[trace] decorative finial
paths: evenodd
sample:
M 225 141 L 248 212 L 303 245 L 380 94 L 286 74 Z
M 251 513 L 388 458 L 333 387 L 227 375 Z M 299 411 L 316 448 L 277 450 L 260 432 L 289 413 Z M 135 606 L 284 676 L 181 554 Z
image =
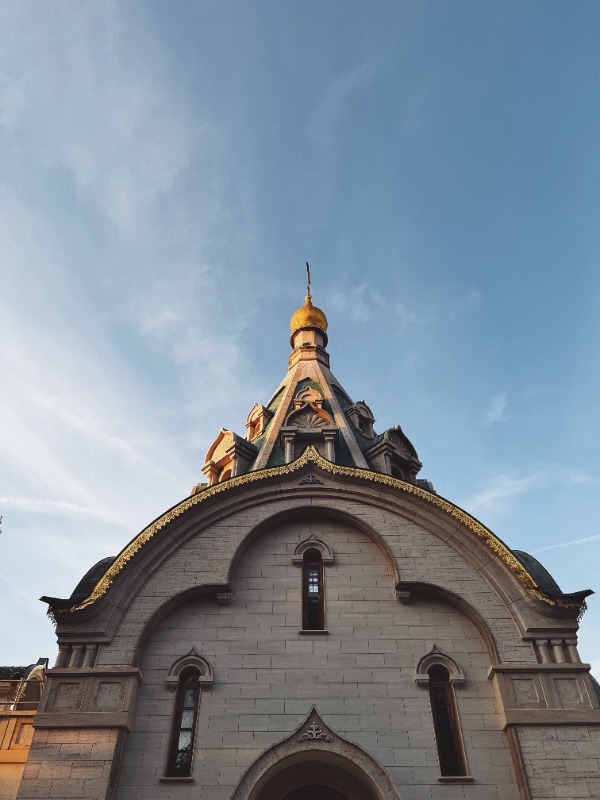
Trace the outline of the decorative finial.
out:
M 307 279 L 307 294 L 305 300 L 305 305 L 297 310 L 293 315 L 290 324 L 292 334 L 301 329 L 316 328 L 320 329 L 324 333 L 326 333 L 328 324 L 325 314 L 319 309 L 312 305 L 311 288 L 310 265 L 306 261 Z

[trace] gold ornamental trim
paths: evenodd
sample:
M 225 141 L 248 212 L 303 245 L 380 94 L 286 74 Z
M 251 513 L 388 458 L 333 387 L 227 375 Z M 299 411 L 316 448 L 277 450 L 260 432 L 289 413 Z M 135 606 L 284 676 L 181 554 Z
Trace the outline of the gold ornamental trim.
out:
M 347 467 L 335 464 L 322 457 L 313 445 L 309 445 L 301 456 L 292 463 L 244 474 L 214 485 L 187 498 L 172 508 L 139 533 L 121 552 L 85 600 L 65 610 L 69 612 L 79 611 L 94 603 L 105 594 L 117 576 L 141 548 L 166 526 L 194 506 L 207 501 L 221 493 L 269 478 L 284 477 L 300 470 L 311 462 L 324 471 L 338 476 L 359 478 L 398 489 L 444 511 L 471 531 L 490 548 L 537 598 L 549 604 L 569 608 L 573 607 L 573 603 L 546 596 L 526 569 L 505 544 L 480 522 L 444 498 L 391 476 L 354 467 Z

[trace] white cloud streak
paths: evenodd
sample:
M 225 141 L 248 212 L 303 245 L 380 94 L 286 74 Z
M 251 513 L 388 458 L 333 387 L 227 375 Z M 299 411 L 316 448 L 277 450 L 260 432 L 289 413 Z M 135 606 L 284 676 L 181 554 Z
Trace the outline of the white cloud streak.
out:
M 382 313 L 389 316 L 396 321 L 396 330 L 402 336 L 415 327 L 434 328 L 440 325 L 452 325 L 462 316 L 477 308 L 481 302 L 481 294 L 475 290 L 466 290 L 461 292 L 458 288 L 439 285 L 422 304 L 418 313 L 406 304 L 387 299 L 367 281 L 349 289 L 338 287 L 334 290 L 330 301 L 332 310 L 345 316 L 352 321 L 359 323 L 369 322 Z
M 118 524 L 129 529 L 135 520 L 135 515 L 127 512 L 115 512 L 107 509 L 86 507 L 73 503 L 63 501 L 49 500 L 33 497 L 0 496 L 0 506 L 4 513 L 8 510 L 26 511 L 36 514 L 48 515 L 69 516 L 81 518 L 90 518 Z
M 383 59 L 378 61 L 367 61 L 354 68 L 346 70 L 338 75 L 328 86 L 309 118 L 307 126 L 307 131 L 310 137 L 322 147 L 331 148 L 336 140 L 340 121 L 351 97 L 354 93 L 372 82 L 388 64 Z
M 371 289 L 367 283 L 363 283 L 346 291 L 337 289 L 331 298 L 331 306 L 334 311 L 341 314 L 348 319 L 355 322 L 362 323 L 368 322 L 377 308 L 381 307 L 382 303 L 380 295 Z
M 559 463 L 543 464 L 537 469 L 526 474 L 518 476 L 502 473 L 494 475 L 487 480 L 487 486 L 472 496 L 466 499 L 462 505 L 465 509 L 475 514 L 482 514 L 499 515 L 509 507 L 512 501 L 534 490 L 543 490 L 555 485 L 564 486 L 565 483 L 575 485 L 589 485 L 599 482 L 596 477 L 582 472 L 576 469 L 570 469 Z
M 514 478 L 507 475 L 497 476 L 489 487 L 477 493 L 466 502 L 465 507 L 468 511 L 477 514 L 484 512 L 490 513 L 499 511 L 505 503 L 527 492 L 533 487 L 539 484 L 542 478 L 542 472 L 537 472 L 531 475 L 520 478 Z
M 507 404 L 507 400 L 505 394 L 500 394 L 491 398 L 489 402 L 488 407 L 484 416 L 484 426 L 490 426 L 506 419 L 505 412 Z
M 587 544 L 593 542 L 600 541 L 600 534 L 591 536 L 567 541 L 551 545 L 534 550 L 533 553 L 539 553 L 555 549 L 574 546 L 582 544 Z

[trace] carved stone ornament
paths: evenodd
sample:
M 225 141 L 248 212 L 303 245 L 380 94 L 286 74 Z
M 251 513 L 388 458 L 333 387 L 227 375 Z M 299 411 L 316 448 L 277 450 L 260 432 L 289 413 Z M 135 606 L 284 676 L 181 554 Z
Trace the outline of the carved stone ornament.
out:
M 330 415 L 322 409 L 318 409 L 309 404 L 304 407 L 294 411 L 290 414 L 286 420 L 286 426 L 293 426 L 303 428 L 313 428 L 329 426 L 333 425 L 333 421 Z
M 294 403 L 295 408 L 299 408 L 306 404 L 312 404 L 322 408 L 323 400 L 322 394 L 317 390 L 311 387 L 307 387 L 299 390 L 295 396 Z
M 317 724 L 314 720 L 299 738 L 298 741 L 317 740 L 332 742 L 332 737 L 327 735 Z
M 285 421 L 285 426 L 291 426 L 305 428 L 315 428 L 333 425 L 333 421 L 330 415 L 323 408 L 324 398 L 316 389 L 309 387 L 298 391 L 293 402 L 294 408 L 292 412 L 288 415 Z
M 317 478 L 313 473 L 309 473 L 304 479 L 300 481 L 300 485 L 324 485 L 322 481 Z

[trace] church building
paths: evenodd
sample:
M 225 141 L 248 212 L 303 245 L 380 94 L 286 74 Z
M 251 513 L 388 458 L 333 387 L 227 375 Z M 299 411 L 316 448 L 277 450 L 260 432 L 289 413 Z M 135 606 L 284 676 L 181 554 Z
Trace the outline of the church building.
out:
M 330 369 L 326 317 L 309 296 L 291 318 L 291 351 L 287 374 L 270 399 L 250 407 L 244 436 L 222 429 L 209 449 L 202 470 L 206 478 L 188 496 L 149 525 L 116 556 L 100 561 L 84 576 L 69 599 L 44 598 L 56 623 L 59 653 L 33 721 L 34 735 L 17 795 L 19 800 L 532 800 L 600 798 L 600 711 L 596 684 L 577 650 L 578 623 L 590 590 L 567 595 L 532 555 L 511 549 L 471 515 L 437 494 L 430 482 L 417 478 L 421 465 L 416 449 L 399 425 L 378 434 L 371 407 L 350 397 Z

